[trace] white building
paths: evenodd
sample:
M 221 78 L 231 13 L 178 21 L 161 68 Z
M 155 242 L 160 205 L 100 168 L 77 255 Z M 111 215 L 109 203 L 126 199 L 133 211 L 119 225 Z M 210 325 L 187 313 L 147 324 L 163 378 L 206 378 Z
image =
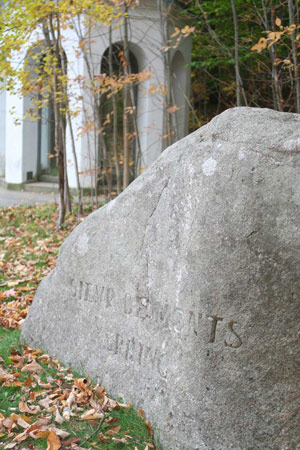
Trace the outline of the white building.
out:
M 133 72 L 151 70 L 151 78 L 138 85 L 136 94 L 137 102 L 137 124 L 140 138 L 141 154 L 141 168 L 148 168 L 165 147 L 163 124 L 163 105 L 165 98 L 160 89 L 150 89 L 154 86 L 162 86 L 164 82 L 164 67 L 161 49 L 161 19 L 155 0 L 142 0 L 141 5 L 130 11 L 129 20 L 129 46 Z M 51 122 L 51 113 L 49 109 L 43 109 L 41 121 L 32 121 L 28 118 L 23 119 L 26 112 L 32 106 L 30 97 L 22 97 L 3 90 L 0 94 L 0 176 L 8 188 L 23 188 L 25 183 L 43 179 L 43 176 L 55 173 L 56 158 L 47 157 L 53 152 L 54 143 Z M 173 86 L 173 101 L 179 108 L 175 115 L 176 140 L 188 134 L 188 126 L 190 83 L 191 37 L 180 40 L 179 46 L 170 49 L 171 75 Z M 101 73 L 105 68 L 105 60 L 109 46 L 109 28 L 101 25 L 93 31 L 92 42 L 91 63 L 94 73 Z M 93 181 L 88 173 L 94 158 L 87 142 L 94 137 L 85 134 L 76 138 L 76 152 L 78 160 L 81 183 L 83 187 L 89 187 Z M 78 37 L 69 29 L 67 36 L 65 50 L 69 60 L 68 69 L 70 77 L 84 76 L 88 73 L 83 59 L 76 56 Z M 76 182 L 70 130 L 67 125 L 66 140 L 69 184 L 71 188 L 76 188 Z M 73 122 L 75 133 L 83 126 L 89 106 L 88 93 L 83 99 L 85 106 Z M 178 19 L 180 6 L 174 5 L 169 18 L 169 35 L 173 33 L 175 26 L 181 28 L 185 25 Z M 122 27 L 115 27 L 112 31 L 112 40 L 115 48 L 123 41 Z M 21 123 L 16 125 L 16 118 Z

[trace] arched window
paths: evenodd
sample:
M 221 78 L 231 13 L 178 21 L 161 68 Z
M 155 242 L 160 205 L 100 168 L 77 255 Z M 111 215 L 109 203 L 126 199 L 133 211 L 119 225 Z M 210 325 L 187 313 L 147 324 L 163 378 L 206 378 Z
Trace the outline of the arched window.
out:
M 57 176 L 58 172 L 55 151 L 55 142 L 54 135 L 55 129 L 53 109 L 51 96 L 47 84 L 43 75 L 45 52 L 43 49 L 43 43 L 37 43 L 28 51 L 24 65 L 27 83 L 29 88 L 24 96 L 23 111 L 24 115 L 23 128 L 23 151 L 29 171 L 27 172 L 38 179 L 44 176 Z M 27 174 L 27 180 L 31 178 Z M 26 174 L 28 169 L 25 169 Z
M 38 129 L 38 177 L 49 176 L 57 176 L 58 174 L 57 162 L 55 152 L 55 125 L 53 107 L 51 97 L 49 97 L 47 103 L 43 102 L 39 112 Z
M 100 107 L 101 122 L 103 123 L 103 134 L 105 141 L 106 147 L 112 161 L 114 161 L 115 157 L 113 150 L 114 134 L 116 134 L 118 160 L 122 161 L 123 147 L 123 122 L 124 112 L 123 101 L 124 103 L 123 89 L 119 88 L 115 93 L 109 92 L 106 94 L 101 94 Z M 124 50 L 122 44 L 117 43 L 112 45 L 112 55 L 111 67 L 109 62 L 110 52 L 109 48 L 104 52 L 101 63 L 101 74 L 106 74 L 108 77 L 112 75 L 117 80 L 122 81 L 124 78 Z M 129 86 L 129 109 L 128 113 L 129 121 L 129 136 L 131 151 L 131 179 L 135 179 L 135 162 L 137 157 L 136 152 L 136 140 L 134 116 L 137 107 L 138 91 L 138 83 L 133 81 Z M 129 49 L 129 65 L 128 70 L 130 74 L 139 74 L 138 62 L 133 52 Z M 99 157 L 100 163 L 102 155 L 100 147 Z

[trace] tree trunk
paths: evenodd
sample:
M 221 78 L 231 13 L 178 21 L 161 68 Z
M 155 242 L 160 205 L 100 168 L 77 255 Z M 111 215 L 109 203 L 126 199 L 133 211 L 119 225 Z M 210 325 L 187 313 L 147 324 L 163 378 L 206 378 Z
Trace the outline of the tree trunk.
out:
M 72 152 L 74 160 L 76 179 L 78 198 L 78 217 L 80 217 L 83 213 L 82 193 L 80 183 L 79 172 L 78 161 L 76 151 L 75 141 L 72 122 L 71 119 L 69 109 L 67 111 L 67 116 L 70 132 L 72 148 Z
M 78 203 L 78 217 L 83 214 L 82 195 L 79 174 L 78 161 L 76 151 L 75 141 L 74 137 L 72 121 L 70 115 L 69 103 L 67 87 L 64 85 L 64 99 L 66 106 L 66 111 L 67 119 L 70 131 L 72 151 L 73 158 L 74 160 L 76 180 L 77 187 Z M 60 50 L 60 55 L 62 64 L 62 68 L 64 76 L 67 77 L 67 63 L 65 60 L 65 55 L 61 48 Z M 69 184 L 67 188 L 69 192 Z M 70 192 L 69 197 L 70 199 Z M 71 204 L 70 207 L 71 209 Z
M 273 44 L 269 49 L 270 56 L 272 67 L 272 84 L 273 100 L 274 108 L 279 111 L 283 111 L 282 98 L 281 88 L 277 69 L 275 65 L 276 57 L 276 52 Z M 268 33 L 270 30 L 267 7 L 265 1 L 265 0 L 261 0 L 264 16 L 264 23 L 265 29 Z M 271 9 L 272 7 L 272 1 L 271 3 Z
M 212 38 L 222 49 L 227 56 L 231 59 L 235 59 L 232 54 L 230 49 L 219 39 L 212 27 L 211 27 L 207 18 L 207 15 L 202 6 L 200 2 L 200 0 L 197 0 L 197 6 L 199 7 L 209 33 Z M 243 97 L 244 105 L 248 105 L 246 94 L 244 89 L 242 80 L 239 73 L 238 78 L 236 75 L 236 79 L 238 80 L 237 86 L 239 84 L 240 88 L 240 92 L 241 92 Z
M 117 145 L 117 139 L 118 117 L 116 94 L 114 93 L 112 94 L 113 116 L 113 151 L 115 162 L 116 175 L 117 189 L 117 193 L 120 194 L 121 192 L 121 176 L 118 156 Z M 112 34 L 112 25 L 110 25 L 109 30 L 109 74 L 111 79 L 113 76 L 113 57 Z
M 171 116 L 169 112 L 169 108 L 171 107 L 171 85 L 170 62 L 170 56 L 168 50 L 166 53 L 165 49 L 168 44 L 168 12 L 164 0 L 158 0 L 158 9 L 160 17 L 160 26 L 162 53 L 163 64 L 164 74 L 164 84 L 166 92 L 165 94 L 164 111 L 164 129 L 163 133 L 167 140 L 167 146 L 171 145 L 173 140 L 172 131 L 172 122 Z
M 296 103 L 296 112 L 300 114 L 300 85 L 299 72 L 298 57 L 296 41 L 296 26 L 295 28 L 291 35 L 292 51 L 293 58 L 294 74 L 295 87 Z M 290 26 L 292 25 L 296 25 L 295 14 L 295 5 L 293 1 L 294 0 L 288 0 L 289 16 L 289 22 Z
M 129 138 L 129 119 L 128 115 L 129 99 L 129 88 L 127 83 L 124 84 L 123 93 L 124 96 L 123 101 L 123 150 L 124 154 L 123 169 L 123 190 L 129 185 L 130 181 L 130 161 Z M 124 32 L 123 40 L 124 56 L 125 60 L 124 67 L 124 72 L 125 76 L 128 75 L 129 50 L 128 45 L 128 24 L 127 20 L 128 8 L 124 0 L 124 6 L 123 10 L 124 14 L 124 19 L 123 34 Z
M 234 0 L 231 0 L 231 4 L 233 16 L 234 25 L 235 47 L 235 66 L 236 88 L 236 100 L 237 106 L 242 106 L 241 79 L 240 75 L 239 62 L 239 36 L 238 23 L 238 19 Z
M 57 225 L 59 229 L 64 222 L 66 210 L 64 192 L 65 194 L 65 163 L 63 142 L 61 130 L 61 112 L 59 102 L 57 98 L 59 93 L 58 86 L 58 72 L 59 50 L 59 45 L 58 38 L 56 38 L 52 21 L 52 17 L 50 14 L 49 19 L 49 24 L 51 32 L 51 39 L 50 36 L 50 32 L 46 21 L 43 22 L 43 32 L 45 37 L 45 41 L 49 51 L 49 54 L 54 54 L 56 57 L 56 62 L 52 66 L 52 73 L 53 81 L 52 92 L 51 92 L 53 104 L 55 125 L 55 145 L 58 158 L 59 186 L 59 212 Z

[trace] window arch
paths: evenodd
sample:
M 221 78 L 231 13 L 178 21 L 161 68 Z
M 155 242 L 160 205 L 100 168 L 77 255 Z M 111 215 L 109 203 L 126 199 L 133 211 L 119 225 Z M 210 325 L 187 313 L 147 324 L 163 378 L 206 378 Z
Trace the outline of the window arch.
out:
M 105 141 L 104 145 L 110 154 L 110 159 L 114 160 L 115 156 L 112 148 L 114 139 L 116 138 L 118 159 L 122 161 L 123 139 L 123 120 L 124 112 L 123 103 L 124 99 L 123 94 L 123 89 L 121 88 L 114 92 L 109 92 L 101 95 L 100 104 L 100 109 L 101 121 L 103 124 L 103 137 Z M 137 152 L 136 137 L 136 124 L 134 116 L 136 112 L 138 104 L 138 83 L 134 81 L 134 77 L 132 77 L 132 81 L 129 85 L 130 92 L 129 99 L 129 109 L 128 113 L 129 123 L 129 131 L 128 133 L 130 141 L 130 158 L 131 162 L 130 167 L 130 178 L 134 179 L 136 175 L 135 171 L 136 169 Z M 124 48 L 122 43 L 114 43 L 112 46 L 112 57 L 111 68 L 109 59 L 110 55 L 110 51 L 109 46 L 105 51 L 102 57 L 100 70 L 102 75 L 109 77 L 111 73 L 116 80 L 121 81 L 125 78 L 124 63 Z M 133 52 L 129 47 L 129 66 L 128 70 L 130 74 L 139 74 L 139 67 L 138 60 Z M 101 166 L 101 159 L 103 156 L 101 150 L 101 140 L 99 140 L 100 144 L 99 153 L 99 159 Z
M 37 41 L 28 51 L 25 60 L 25 67 L 27 74 L 27 81 L 31 88 L 24 96 L 23 107 L 24 120 L 23 123 L 23 154 L 26 155 L 25 161 L 26 161 L 25 167 L 26 179 L 31 179 L 33 175 L 38 179 L 43 175 L 57 175 L 57 165 L 55 156 L 54 127 L 54 117 L 51 96 L 49 92 L 44 89 L 39 78 L 43 70 L 44 65 L 45 49 L 43 43 Z M 33 116 L 37 119 L 35 121 L 31 120 Z

